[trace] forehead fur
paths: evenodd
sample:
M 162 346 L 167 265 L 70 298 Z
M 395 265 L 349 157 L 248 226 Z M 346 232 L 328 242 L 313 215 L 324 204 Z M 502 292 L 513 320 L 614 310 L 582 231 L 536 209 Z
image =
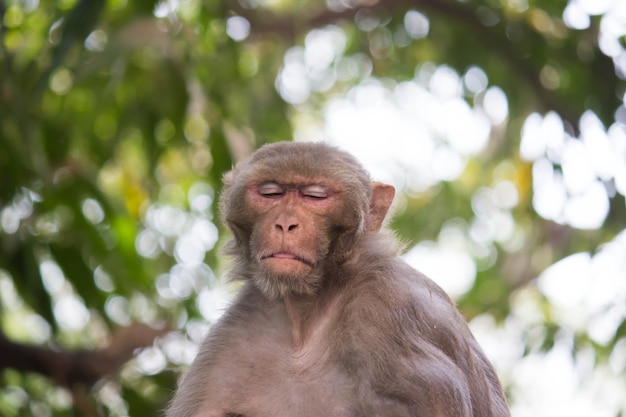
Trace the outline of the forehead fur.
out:
M 356 187 L 363 187 L 368 191 L 371 186 L 371 181 L 368 173 L 352 155 L 333 146 L 322 143 L 306 143 L 280 142 L 263 146 L 258 150 L 246 161 L 236 167 L 235 174 L 242 182 L 247 183 L 254 180 L 259 181 L 273 180 L 280 181 L 280 175 L 310 178 L 315 179 L 324 178 L 335 180 L 349 188 Z

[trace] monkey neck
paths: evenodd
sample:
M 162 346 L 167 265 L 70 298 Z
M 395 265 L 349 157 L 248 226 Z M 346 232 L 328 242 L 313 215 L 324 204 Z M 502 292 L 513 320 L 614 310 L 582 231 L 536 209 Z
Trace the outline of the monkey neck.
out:
M 295 351 L 302 349 L 309 338 L 322 329 L 319 322 L 318 318 L 321 317 L 320 313 L 325 310 L 326 303 L 318 296 L 296 295 L 289 293 L 285 293 L 282 297 L 290 326 L 293 345 Z

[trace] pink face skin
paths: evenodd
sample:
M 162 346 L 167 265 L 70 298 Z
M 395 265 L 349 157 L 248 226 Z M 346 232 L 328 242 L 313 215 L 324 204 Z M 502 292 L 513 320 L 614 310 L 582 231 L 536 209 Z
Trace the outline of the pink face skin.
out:
M 312 182 L 300 183 L 292 180 L 288 183 L 269 181 L 249 186 L 247 190 L 248 203 L 257 214 L 257 229 L 255 247 L 260 249 L 257 258 L 273 275 L 302 277 L 312 271 L 317 263 L 320 237 L 320 233 L 337 207 L 340 193 L 325 185 L 323 180 Z

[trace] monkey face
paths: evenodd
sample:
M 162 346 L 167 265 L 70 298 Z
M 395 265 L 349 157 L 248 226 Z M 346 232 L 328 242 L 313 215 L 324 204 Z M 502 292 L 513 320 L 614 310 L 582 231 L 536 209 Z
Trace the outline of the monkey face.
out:
M 259 279 L 272 281 L 284 290 L 309 293 L 314 291 L 322 277 L 322 267 L 329 252 L 331 241 L 331 226 L 338 213 L 340 192 L 331 188 L 322 180 L 311 183 L 304 183 L 293 177 L 290 182 L 265 181 L 247 187 L 246 204 L 255 214 L 256 219 L 250 239 L 252 261 L 257 264 Z

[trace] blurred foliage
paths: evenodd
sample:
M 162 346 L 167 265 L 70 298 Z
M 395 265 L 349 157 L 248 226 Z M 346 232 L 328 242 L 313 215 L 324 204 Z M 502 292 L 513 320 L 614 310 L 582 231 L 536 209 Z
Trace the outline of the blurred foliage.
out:
M 93 349 L 107 343 L 114 329 L 139 321 L 153 325 L 168 323 L 183 341 L 199 341 L 207 307 L 196 302 L 204 288 L 215 288 L 224 263 L 215 249 L 224 238 L 214 202 L 224 170 L 265 142 L 293 138 L 294 108 L 277 93 L 276 80 L 289 47 L 302 44 L 310 30 L 336 24 L 348 37 L 344 56 L 361 56 L 372 68 L 359 76 L 336 81 L 331 88 L 313 93 L 302 109 L 315 114 L 329 97 L 340 95 L 369 76 L 399 81 L 412 79 L 420 63 L 446 64 L 461 74 L 477 65 L 508 95 L 509 119 L 485 150 L 471 160 L 459 180 L 437 185 L 418 195 L 406 195 L 390 226 L 411 245 L 424 240 L 435 240 L 451 219 L 473 220 L 472 200 L 478 191 L 504 180 L 515 183 L 520 202 L 511 212 L 526 237 L 523 245 L 512 249 L 494 243 L 490 255 L 476 259 L 479 271 L 473 287 L 458 303 L 468 318 L 485 312 L 502 321 L 508 316 L 511 293 L 532 283 L 542 270 L 570 253 L 594 250 L 617 235 L 626 225 L 623 196 L 614 195 L 606 227 L 582 232 L 541 219 L 533 210 L 531 166 L 519 158 L 520 128 L 530 111 L 556 111 L 566 122 L 566 129 L 575 135 L 582 112 L 592 109 L 606 125 L 612 124 L 626 87 L 610 59 L 597 48 L 599 19 L 593 16 L 588 30 L 570 30 L 562 20 L 565 1 L 445 0 L 329 1 L 327 7 L 318 1 L 84 0 L 2 0 L 0 10 L 0 331 L 13 341 L 63 349 Z M 162 410 L 188 357 L 183 348 L 171 348 L 159 341 L 145 355 L 84 391 L 57 387 L 50 379 L 9 369 L 0 374 L 0 416 L 155 415 Z M 417 10 L 429 18 L 430 29 L 426 37 L 411 38 L 404 25 L 408 10 Z M 558 328 L 546 319 L 541 345 L 549 349 Z M 246 18 L 241 38 L 227 30 L 234 16 Z M 626 335 L 623 322 L 609 346 L 595 346 L 606 351 Z M 594 344 L 581 334 L 580 344 Z

